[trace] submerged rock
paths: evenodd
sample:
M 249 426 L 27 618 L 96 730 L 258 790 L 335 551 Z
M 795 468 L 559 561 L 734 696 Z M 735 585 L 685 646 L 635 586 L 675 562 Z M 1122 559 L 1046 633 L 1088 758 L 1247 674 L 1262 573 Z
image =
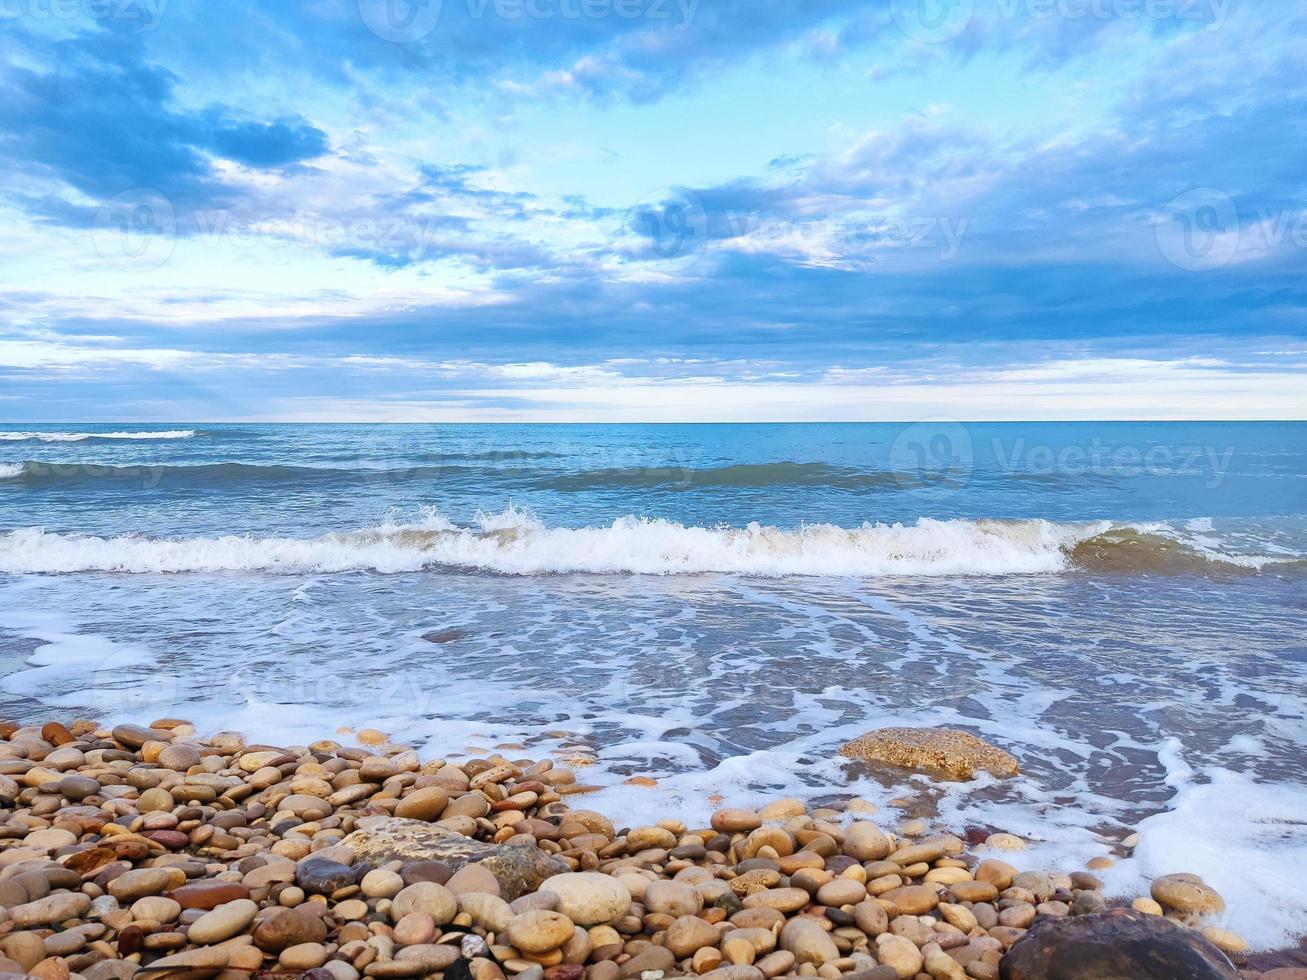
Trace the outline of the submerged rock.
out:
M 944 728 L 887 728 L 869 732 L 840 747 L 839 754 L 855 760 L 884 763 L 905 768 L 937 772 L 959 780 L 970 780 L 980 770 L 1001 777 L 1015 776 L 1019 771 L 1018 761 L 1014 756 L 966 732 Z
M 1240 974 L 1221 951 L 1196 932 L 1159 917 L 1127 909 L 1115 909 L 1108 912 L 1082 916 L 1041 920 L 1013 945 L 1001 962 L 1001 980 L 1162 980 L 1240 980 Z
M 379 816 L 359 819 L 356 830 L 341 842 L 352 848 L 358 861 L 377 866 L 396 860 L 404 862 L 439 862 L 454 870 L 475 862 L 493 875 L 499 883 L 502 898 L 509 901 L 536 890 L 546 878 L 569 871 L 569 866 L 530 843 L 494 845 L 476 840 L 423 821 Z

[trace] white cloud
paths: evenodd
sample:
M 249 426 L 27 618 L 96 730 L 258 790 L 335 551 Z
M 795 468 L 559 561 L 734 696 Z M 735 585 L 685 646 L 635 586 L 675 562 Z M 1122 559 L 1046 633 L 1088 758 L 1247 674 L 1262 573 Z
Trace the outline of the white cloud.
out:
M 642 371 L 596 382 L 608 370 L 604 364 L 566 368 L 545 364 L 494 366 L 466 363 L 467 372 L 437 397 L 389 401 L 311 396 L 280 401 L 261 419 L 294 421 L 561 422 L 915 421 L 925 419 L 998 420 L 1226 419 L 1307 418 L 1307 396 L 1299 373 L 1291 371 L 1228 369 L 1197 358 L 1202 367 L 1177 369 L 1176 362 L 1135 359 L 1090 359 L 984 372 L 942 372 L 938 382 L 910 378 L 889 369 L 831 369 L 816 383 L 783 380 L 771 371 L 752 373 L 761 380 L 743 380 L 748 370 L 738 362 L 729 376 L 654 377 Z M 532 384 L 486 385 L 487 374 Z

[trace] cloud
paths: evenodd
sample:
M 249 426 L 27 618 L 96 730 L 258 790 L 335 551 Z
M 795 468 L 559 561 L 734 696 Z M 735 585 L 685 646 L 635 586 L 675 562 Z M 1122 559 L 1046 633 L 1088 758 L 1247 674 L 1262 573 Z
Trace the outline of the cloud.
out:
M 76 226 L 90 226 L 99 203 L 120 193 L 147 188 L 162 194 L 177 208 L 228 206 L 239 197 L 238 186 L 222 174 L 218 163 L 223 159 L 253 170 L 270 170 L 307 162 L 329 151 L 326 134 L 298 115 L 267 121 L 252 119 L 220 103 L 195 111 L 177 104 L 178 76 L 150 60 L 140 34 L 127 28 L 101 29 L 53 38 L 16 28 L 0 77 L 7 96 L 0 104 L 0 163 L 7 172 L 11 186 L 43 176 L 54 180 L 45 193 L 14 195 L 21 205 L 43 219 Z
M 1238 413 L 1251 397 L 1220 394 L 1240 383 L 1257 392 L 1275 367 L 1233 356 L 1255 337 L 1268 349 L 1296 349 L 1307 328 L 1307 213 L 1300 198 L 1307 88 L 1296 53 L 1307 33 L 1307 12 L 1248 4 L 1205 23 L 1125 16 L 1037 17 L 1019 0 L 984 0 L 956 38 L 935 45 L 905 35 L 885 3 L 701 3 L 682 24 L 654 20 L 646 0 L 633 16 L 569 17 L 545 0 L 539 14 L 448 0 L 433 31 L 404 44 L 371 31 L 354 0 L 254 5 L 220 18 L 203 5 L 172 4 L 155 30 L 108 22 L 67 26 L 5 22 L 0 113 L 1 255 L 13 277 L 0 296 L 9 330 L 5 382 L 46 396 L 74 371 L 138 402 L 164 376 L 179 389 L 189 374 L 248 389 L 250 400 L 334 397 L 357 405 L 364 387 L 386 377 L 387 397 L 421 397 L 460 378 L 443 402 L 464 411 L 600 412 L 603 389 L 623 390 L 608 406 L 624 418 L 667 399 L 761 411 L 759 397 L 783 398 L 810 415 L 849 388 L 849 411 L 926 410 L 929 392 L 994 413 L 1005 382 L 1066 413 L 1058 387 L 1121 409 L 1154 392 L 1159 412 L 1193 408 L 1185 383 Z M 144 186 L 163 194 L 174 217 L 141 238 L 167 247 L 153 265 L 106 253 L 96 213 L 107 197 Z M 261 357 L 288 389 L 252 377 Z M 1265 411 L 1286 410 L 1274 379 Z M 811 402 L 790 388 L 821 389 Z

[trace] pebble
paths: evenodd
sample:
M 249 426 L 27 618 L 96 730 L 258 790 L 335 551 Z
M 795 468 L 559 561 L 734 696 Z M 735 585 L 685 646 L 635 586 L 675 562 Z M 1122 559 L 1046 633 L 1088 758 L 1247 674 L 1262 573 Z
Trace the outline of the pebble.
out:
M 165 720 L 104 730 L 89 722 L 52 723 L 39 729 L 0 725 L 0 972 L 27 973 L 42 980 L 149 980 L 169 971 L 199 975 L 303 974 L 309 980 L 466 975 L 468 980 L 653 980 L 688 973 L 713 980 L 770 980 L 791 976 L 836 980 L 998 980 L 1002 952 L 1041 922 L 1105 909 L 1102 882 L 1091 874 L 1022 870 L 985 853 L 1020 855 L 1024 842 L 1013 835 L 989 834 L 979 856 L 951 833 L 927 837 L 927 820 L 906 818 L 892 837 L 874 823 L 875 805 L 863 800 L 809 810 L 801 799 L 776 799 L 757 810 L 721 806 L 703 828 L 666 818 L 620 830 L 604 815 L 567 805 L 580 786 L 571 767 L 593 760 L 576 745 L 540 763 L 495 754 L 522 750 L 510 745 L 430 762 L 379 734 L 364 747 L 325 740 L 306 746 L 258 745 L 230 732 L 201 739 L 185 721 Z M 1248 948 L 1241 938 L 1200 919 L 1225 905 L 1209 886 L 1184 874 L 1160 877 L 1134 907 L 1203 926 L 1207 939 L 1237 958 Z M 381 824 L 409 827 L 413 835 L 378 849 Z
M 250 899 L 236 899 L 205 913 L 188 927 L 187 937 L 190 941 L 202 945 L 209 945 L 224 941 L 241 932 L 252 923 L 259 909 L 258 905 Z
M 109 893 L 120 901 L 132 901 L 146 896 L 160 894 L 171 888 L 182 884 L 185 880 L 185 875 L 172 868 L 143 868 L 127 871 L 112 880 L 108 886 Z
M 1026 849 L 1027 845 L 1023 839 L 1014 835 L 1005 833 L 996 833 L 988 836 L 985 841 L 986 846 L 1000 850 L 1011 851 L 1020 851 Z
M 865 821 L 851 823 L 846 829 L 843 852 L 861 861 L 875 861 L 885 858 L 892 849 L 892 842 L 876 825 Z
M 935 890 L 923 885 L 908 885 L 893 889 L 880 896 L 880 900 L 890 902 L 901 915 L 924 915 L 938 906 L 939 896 Z
M 523 952 L 539 954 L 558 949 L 571 939 L 575 928 L 573 921 L 562 913 L 540 910 L 533 910 L 518 914 L 511 919 L 507 928 L 507 938 L 512 945 Z
M 456 897 L 445 886 L 432 882 L 418 882 L 404 888 L 393 898 L 391 906 L 391 916 L 396 921 L 413 912 L 422 912 L 430 915 L 437 925 L 442 925 L 452 921 L 457 911 Z
M 649 884 L 643 894 L 643 903 L 649 912 L 677 917 L 697 914 L 703 906 L 703 896 L 690 886 L 677 881 L 656 881 Z
M 553 876 L 544 881 L 540 887 L 557 895 L 559 900 L 558 910 L 579 926 L 590 926 L 613 921 L 626 912 L 632 902 L 628 887 L 620 881 L 609 876 L 593 872 L 574 872 Z
M 171 898 L 178 902 L 182 909 L 199 909 L 208 910 L 231 901 L 250 897 L 250 889 L 241 883 L 225 881 L 200 881 L 185 884 L 173 889 L 169 894 Z
M 449 795 L 442 787 L 431 786 L 414 791 L 400 800 L 395 809 L 395 816 L 426 821 L 433 821 L 439 819 L 449 805 Z
M 749 832 L 762 826 L 763 818 L 756 812 L 743 809 L 723 809 L 715 812 L 711 818 L 711 825 L 713 829 L 724 833 Z
M 84 894 L 66 892 L 52 895 L 8 909 L 8 918 L 18 928 L 46 926 L 78 917 L 87 911 L 92 903 L 90 897 Z
M 151 920 L 161 923 L 169 923 L 178 919 L 182 911 L 182 905 L 172 898 L 168 898 L 160 896 L 148 896 L 136 901 L 131 907 L 131 915 L 134 920 Z
M 87 797 L 99 793 L 101 789 L 99 782 L 92 778 L 83 776 L 71 775 L 60 780 L 58 784 L 58 790 L 60 794 L 74 801 L 81 801 Z
M 424 912 L 411 912 L 406 914 L 396 922 L 393 932 L 396 941 L 403 945 L 415 945 L 428 943 L 436 936 L 437 928 L 435 921 L 430 915 Z
M 153 787 L 142 792 L 137 803 L 137 808 L 141 813 L 158 812 L 170 812 L 175 806 L 174 798 L 168 790 L 160 787 Z
M 398 873 L 385 869 L 374 869 L 366 874 L 361 881 L 361 889 L 364 895 L 371 898 L 392 898 L 404 888 L 404 881 Z
M 665 974 L 671 972 L 675 965 L 675 959 L 671 951 L 662 946 L 652 945 L 640 951 L 621 967 L 621 977 L 642 977 L 648 973 Z
M 780 944 L 783 949 L 792 953 L 798 964 L 811 963 L 820 966 L 833 962 L 840 957 L 839 949 L 828 933 L 824 930 L 815 918 L 799 916 L 788 921 L 781 931 Z
M 406 947 L 397 952 L 396 961 L 400 963 L 415 964 L 419 975 L 439 973 L 453 965 L 460 955 L 458 947 L 446 945 L 420 944 Z
M 508 903 L 497 896 L 486 893 L 470 892 L 457 895 L 458 911 L 469 916 L 473 924 L 491 932 L 499 933 L 505 930 L 514 913 Z
M 321 967 L 326 961 L 328 956 L 327 948 L 319 943 L 304 943 L 289 947 L 282 951 L 278 959 L 278 964 L 283 970 L 295 972 L 303 972 Z
M 1212 926 L 1206 926 L 1201 931 L 1203 936 L 1224 952 L 1237 955 L 1246 953 L 1249 948 L 1248 942 L 1240 936 L 1227 930 Z
M 1152 898 L 1164 907 L 1183 913 L 1200 914 L 1214 914 L 1224 911 L 1225 903 L 1218 893 L 1196 876 L 1187 874 L 1172 874 L 1158 878 L 1152 883 L 1150 891 Z
M 924 964 L 924 958 L 916 945 L 906 938 L 886 933 L 876 937 L 877 956 L 881 964 L 889 966 L 894 969 L 901 980 L 908 980 L 921 971 Z
M 500 892 L 499 881 L 492 872 L 479 864 L 468 864 L 456 871 L 446 882 L 446 887 L 456 895 L 467 893 L 482 893 L 499 896 Z
M 822 905 L 838 907 L 849 905 L 855 905 L 867 898 L 867 891 L 864 884 L 854 879 L 838 878 L 823 885 L 817 890 L 816 899 Z
M 679 960 L 692 955 L 699 949 L 717 944 L 720 938 L 720 933 L 714 925 L 695 915 L 684 915 L 677 918 L 667 929 L 664 936 L 664 943 Z
M 295 865 L 294 877 L 295 883 L 307 893 L 328 895 L 353 883 L 355 873 L 349 866 L 319 855 L 312 855 L 301 860 Z

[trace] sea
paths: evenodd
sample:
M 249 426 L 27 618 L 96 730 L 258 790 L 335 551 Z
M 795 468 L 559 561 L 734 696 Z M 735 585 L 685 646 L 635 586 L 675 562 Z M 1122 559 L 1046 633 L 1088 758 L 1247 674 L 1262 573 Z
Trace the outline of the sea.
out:
M 999 855 L 1023 867 L 1075 870 L 1097 855 L 1116 859 L 1101 875 L 1112 895 L 1144 894 L 1153 876 L 1194 871 L 1226 896 L 1223 923 L 1262 949 L 1295 944 L 1307 931 L 1307 423 L 972 423 L 942 420 L 903 424 L 627 425 L 0 424 L 0 715 L 24 722 L 58 717 L 145 721 L 167 715 L 290 745 L 377 729 L 434 757 L 489 752 L 571 760 L 594 793 L 576 798 L 631 824 L 673 815 L 695 825 L 719 805 L 750 805 L 781 796 L 876 802 L 886 830 L 913 816 L 978 839 L 996 829 L 1027 837 L 1027 851 Z M 1018 756 L 1020 777 L 953 783 L 847 762 L 836 751 L 846 739 L 882 726 L 949 726 L 973 732 Z

